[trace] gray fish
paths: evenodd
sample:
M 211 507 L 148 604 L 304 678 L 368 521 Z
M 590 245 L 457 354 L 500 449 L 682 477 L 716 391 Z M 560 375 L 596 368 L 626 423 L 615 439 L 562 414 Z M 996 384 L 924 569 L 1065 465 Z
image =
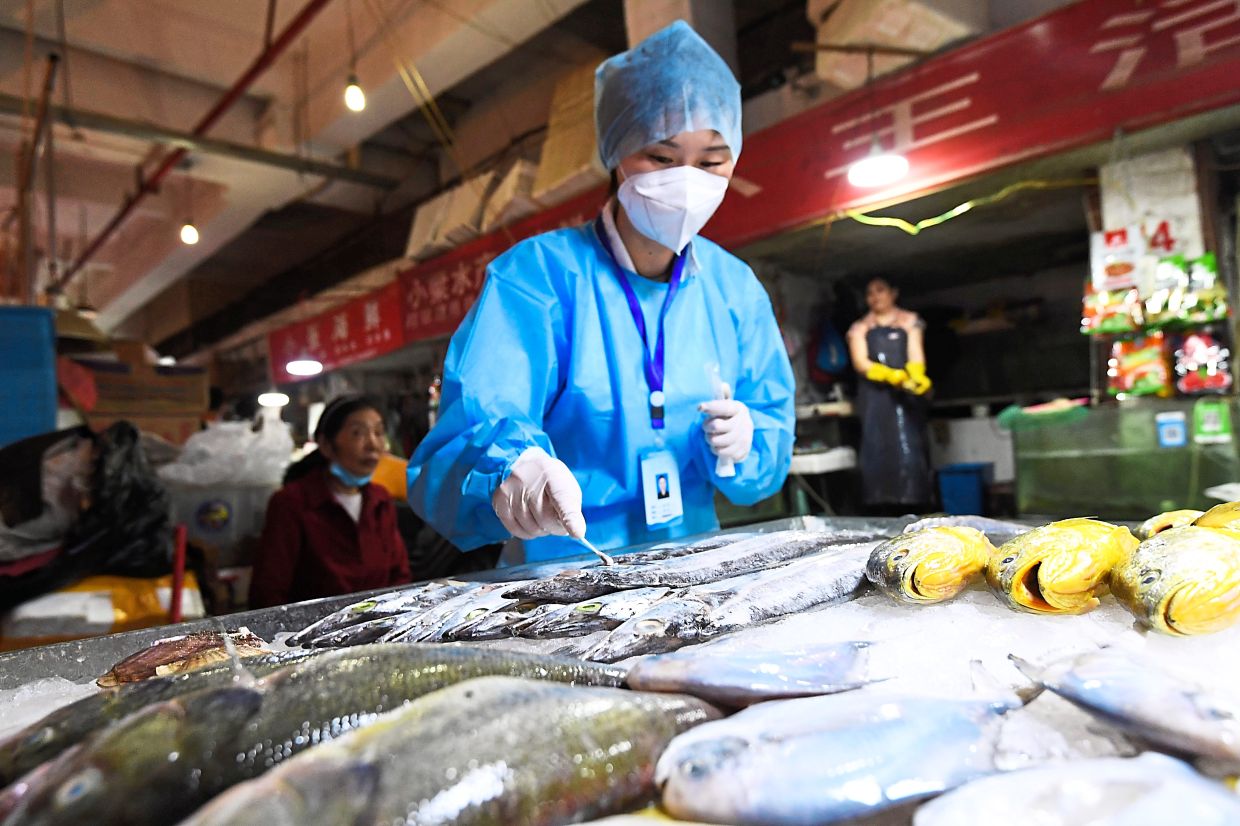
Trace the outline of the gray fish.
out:
M 45 762 L 53 759 L 94 732 L 147 706 L 196 691 L 228 685 L 237 681 L 237 671 L 231 662 L 169 677 L 155 677 L 105 690 L 82 698 L 58 709 L 0 742 L 0 787 L 8 785 Z M 262 676 L 318 655 L 318 652 L 281 652 L 247 658 L 242 665 L 246 674 Z
M 451 633 L 451 639 L 458 641 L 477 641 L 509 638 L 515 635 L 514 629 L 539 612 L 562 607 L 558 604 L 542 603 L 530 600 L 524 601 L 513 601 L 507 608 L 487 613 L 454 628 Z
M 977 530 L 986 535 L 990 542 L 997 546 L 1032 530 L 1036 526 L 978 516 L 925 517 L 906 526 L 903 532 L 908 533 L 930 528 L 945 527 L 965 527 Z
M 643 658 L 632 667 L 625 682 L 635 690 L 685 693 L 717 704 L 735 708 L 765 701 L 836 693 L 856 689 L 868 683 L 868 641 L 849 641 L 778 651 L 734 649 L 716 653 L 714 643 L 670 653 Z
M 263 826 L 312 823 L 328 826 L 400 823 L 409 826 L 519 824 L 523 826 L 556 826 L 637 808 L 653 798 L 652 768 L 659 754 L 678 733 L 720 716 L 714 708 L 694 698 L 597 688 L 587 689 L 500 677 L 486 677 L 449 687 L 383 716 L 365 728 L 299 756 L 264 777 L 238 787 L 201 810 L 182 826 Z
M 1156 664 L 1114 648 L 1106 648 L 1055 662 L 1041 669 L 1015 656 L 1009 656 L 1021 671 L 1048 689 L 1110 724 L 1175 753 L 1211 758 L 1230 766 L 1240 767 L 1240 696 L 1213 694 L 1167 673 Z
M 1002 716 L 1022 703 L 1014 696 L 985 700 L 958 700 L 879 694 L 863 689 L 855 692 L 763 703 L 748 708 L 725 720 L 709 723 L 676 738 L 660 758 L 656 771 L 663 809 L 679 819 L 731 824 L 772 826 L 831 823 L 872 815 L 894 806 L 938 794 L 992 772 Z
M 702 598 L 686 593 L 663 599 L 643 613 L 619 625 L 608 636 L 585 652 L 583 658 L 598 662 L 615 662 L 632 656 L 672 651 L 684 645 L 699 641 L 711 607 Z
M 444 630 L 446 624 L 456 625 L 462 623 L 470 612 L 479 606 L 514 603 L 518 602 L 503 595 L 505 590 L 510 583 L 491 583 L 469 590 L 423 611 L 411 612 L 381 638 L 381 642 L 415 642 L 430 638 Z
M 548 604 L 531 613 L 519 624 L 512 627 L 514 635 L 529 638 L 543 638 L 584 635 L 600 630 L 609 630 L 649 609 L 656 603 L 671 593 L 671 588 L 657 587 L 621 591 L 566 605 Z
M 670 651 L 779 616 L 846 598 L 865 586 L 865 565 L 875 542 L 834 547 L 815 555 L 772 570 L 753 572 L 693 587 L 659 601 L 649 610 L 623 623 L 587 652 L 586 658 L 599 662 L 612 662 L 632 656 Z
M 647 565 L 625 565 L 601 566 L 565 571 L 546 579 L 511 588 L 505 595 L 514 598 L 564 602 L 576 602 L 618 590 L 656 586 L 685 587 L 716 581 L 770 567 L 817 552 L 838 541 L 833 534 L 823 532 L 783 531 L 760 535 L 722 547 Z
M 997 775 L 977 780 L 919 807 L 913 820 L 914 826 L 983 826 L 1024 823 L 1046 826 L 1166 826 L 1178 823 L 1196 826 L 1232 826 L 1240 822 L 1240 798 L 1219 783 L 1207 779 L 1179 760 L 1156 753 L 1145 753 L 1133 758 L 1106 758 L 1071 760 Z
M 304 750 L 372 722 L 375 716 L 440 688 L 477 676 L 500 674 L 593 685 L 619 686 L 625 671 L 575 661 L 458 646 L 401 644 L 363 646 L 332 652 L 275 673 L 251 686 L 236 686 L 200 692 L 146 708 L 88 739 L 81 748 L 62 756 L 18 803 L 6 826 L 38 824 L 124 823 L 130 826 L 173 822 L 232 785 L 257 776 Z
M 291 647 L 301 646 L 310 647 L 319 639 L 347 628 L 387 617 L 401 616 L 429 609 L 435 605 L 478 587 L 480 583 L 449 580 L 437 580 L 370 597 L 346 606 L 311 624 L 286 640 L 286 644 Z
M 709 612 L 706 633 L 711 636 L 741 629 L 774 617 L 786 615 L 851 597 L 866 586 L 865 569 L 871 552 L 878 543 L 871 542 L 837 547 L 764 573 L 754 581 L 743 584 Z

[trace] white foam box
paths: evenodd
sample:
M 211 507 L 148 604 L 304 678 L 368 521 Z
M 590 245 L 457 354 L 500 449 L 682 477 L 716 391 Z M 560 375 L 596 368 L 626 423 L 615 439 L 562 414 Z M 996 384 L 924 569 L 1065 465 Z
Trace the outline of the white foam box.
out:
M 557 83 L 553 96 L 547 134 L 532 191 L 533 198 L 546 207 L 560 203 L 606 181 L 608 177 L 599 160 L 593 119 L 594 97 L 594 73 L 598 63 L 592 61 L 570 70 Z
M 985 0 L 808 0 L 806 17 L 817 29 L 817 42 L 842 45 L 876 44 L 933 52 L 954 41 L 985 31 L 988 25 L 988 6 Z M 844 89 L 854 89 L 866 84 L 866 55 L 819 50 L 816 57 L 816 74 L 825 81 Z M 876 54 L 874 61 L 875 77 L 890 72 L 914 61 L 912 57 Z

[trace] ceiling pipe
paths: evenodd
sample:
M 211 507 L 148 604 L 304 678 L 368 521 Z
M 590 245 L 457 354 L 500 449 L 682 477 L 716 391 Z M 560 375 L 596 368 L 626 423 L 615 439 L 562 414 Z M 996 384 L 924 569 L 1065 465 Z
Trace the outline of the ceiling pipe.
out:
M 96 112 L 50 105 L 50 116 L 57 121 L 75 128 L 124 136 L 141 140 L 165 144 L 180 149 L 288 170 L 302 174 L 313 175 L 384 190 L 394 189 L 401 183 L 398 179 L 361 169 L 356 169 L 342 165 L 215 139 L 195 136 L 149 123 L 130 120 Z M 19 97 L 0 93 L 0 115 L 20 115 L 25 102 Z
M 205 135 L 218 121 L 244 94 L 257 78 L 267 70 L 331 0 L 309 0 L 297 15 L 270 45 L 266 46 L 249 68 L 224 94 L 216 104 L 193 128 L 191 135 L 198 137 Z M 171 152 L 149 177 L 140 177 L 138 191 L 126 199 L 121 208 L 52 287 L 63 291 L 73 277 L 119 228 L 140 201 L 157 190 L 159 184 L 189 152 L 182 148 Z

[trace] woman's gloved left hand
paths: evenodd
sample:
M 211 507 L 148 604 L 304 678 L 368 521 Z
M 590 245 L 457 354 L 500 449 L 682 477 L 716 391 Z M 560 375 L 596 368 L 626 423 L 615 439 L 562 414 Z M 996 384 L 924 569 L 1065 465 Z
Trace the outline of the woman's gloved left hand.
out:
M 738 463 L 744 460 L 751 450 L 754 433 L 754 424 L 747 406 L 741 402 L 730 399 L 720 399 L 702 403 L 698 409 L 708 417 L 703 425 L 703 431 L 711 451 L 717 456 Z

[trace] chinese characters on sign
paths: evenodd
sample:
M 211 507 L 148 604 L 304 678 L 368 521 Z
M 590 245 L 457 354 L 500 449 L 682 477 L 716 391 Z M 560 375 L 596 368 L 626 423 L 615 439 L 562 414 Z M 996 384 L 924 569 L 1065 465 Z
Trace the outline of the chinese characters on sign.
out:
M 325 370 L 344 366 L 391 352 L 406 343 L 404 332 L 400 285 L 392 283 L 374 292 L 351 301 L 326 313 L 273 332 L 268 337 L 269 362 L 273 380 L 279 384 L 301 380 L 288 374 L 285 368 L 289 361 L 310 358 L 321 362 Z

